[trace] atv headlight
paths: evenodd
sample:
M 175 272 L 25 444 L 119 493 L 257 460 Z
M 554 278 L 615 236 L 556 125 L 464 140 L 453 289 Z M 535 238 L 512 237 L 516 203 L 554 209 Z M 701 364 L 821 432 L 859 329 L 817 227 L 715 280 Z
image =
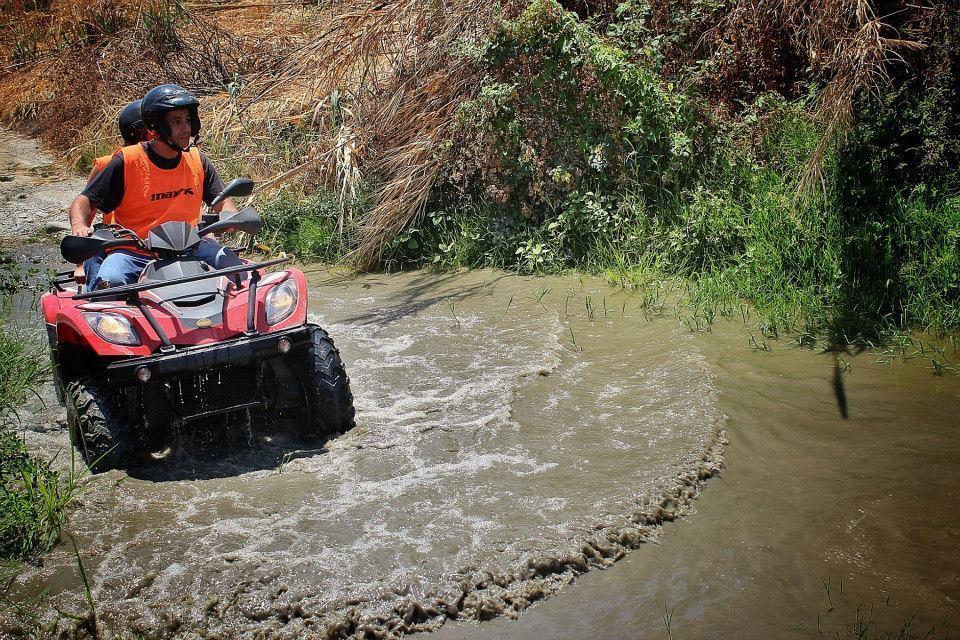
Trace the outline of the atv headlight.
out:
M 126 317 L 117 314 L 92 312 L 83 314 L 85 319 L 96 334 L 106 341 L 115 344 L 133 346 L 140 346 L 141 342 L 130 322 Z
M 282 283 L 272 288 L 268 293 L 265 300 L 266 304 L 266 322 L 271 325 L 275 324 L 289 317 L 296 307 L 298 295 L 296 284 L 293 280 L 287 280 Z

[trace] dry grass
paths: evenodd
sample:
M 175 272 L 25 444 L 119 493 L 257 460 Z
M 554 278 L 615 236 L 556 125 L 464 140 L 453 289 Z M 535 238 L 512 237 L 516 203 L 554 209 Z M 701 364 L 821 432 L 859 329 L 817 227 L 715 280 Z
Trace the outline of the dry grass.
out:
M 824 196 L 826 192 L 822 172 L 822 161 L 828 146 L 848 132 L 853 124 L 855 98 L 865 92 L 878 93 L 882 85 L 889 81 L 889 69 L 892 64 L 903 63 L 902 52 L 922 49 L 925 45 L 918 41 L 901 38 L 886 16 L 878 16 L 869 0 L 820 0 L 814 3 L 789 0 L 787 10 L 799 26 L 798 32 L 806 35 L 804 44 L 810 49 L 815 70 L 829 79 L 818 98 L 817 116 L 825 128 L 825 134 L 809 161 L 800 182 L 802 194 L 809 194 L 818 189 Z
M 8 62 L 0 74 L 0 121 L 18 123 L 77 162 L 115 144 L 114 118 L 122 105 L 161 81 L 179 82 L 203 94 L 204 142 L 226 163 L 261 180 L 261 192 L 291 183 L 307 189 L 320 184 L 339 192 L 344 212 L 339 229 L 358 228 L 353 256 L 362 268 L 377 264 L 384 244 L 421 214 L 437 178 L 458 106 L 474 95 L 481 81 L 480 71 L 455 53 L 460 45 L 480 43 L 497 22 L 496 10 L 512 16 L 526 3 L 510 0 L 496 8 L 483 0 L 333 0 L 318 4 L 280 0 L 140 0 L 133 4 L 118 0 L 0 0 L 6 22 L 0 24 L 0 51 Z M 828 133 L 800 182 L 810 191 L 820 182 L 820 162 L 829 144 L 850 127 L 856 95 L 879 88 L 899 56 L 922 45 L 899 34 L 899 28 L 924 8 L 905 4 L 892 16 L 877 15 L 875 0 L 734 0 L 688 27 L 686 53 L 676 53 L 676 69 L 697 58 L 715 62 L 705 85 L 713 102 L 732 104 L 745 91 L 780 90 L 788 95 L 802 77 L 823 83 L 816 115 Z M 378 186 L 371 209 L 360 222 L 344 218 L 361 177 Z M 656 30 L 693 0 L 653 1 L 651 26 Z M 612 11 L 612 2 L 565 3 L 582 14 Z
M 75 161 L 103 151 L 114 139 L 114 119 L 121 106 L 160 81 L 177 81 L 203 94 L 204 141 L 262 180 L 261 191 L 296 181 L 307 188 L 320 182 L 340 192 L 343 205 L 357 196 L 357 185 L 364 175 L 380 186 L 369 218 L 360 222 L 354 257 L 362 267 L 376 264 L 382 244 L 421 213 L 437 172 L 440 145 L 446 140 L 456 107 L 474 91 L 479 82 L 478 73 L 453 54 L 459 43 L 479 41 L 494 18 L 490 4 L 479 0 L 457 0 L 428 4 L 413 0 L 332 2 L 314 7 L 292 2 L 147 2 L 164 20 L 148 17 L 142 6 L 107 0 L 91 2 L 54 2 L 49 13 L 32 12 L 4 30 L 20 39 L 39 29 L 47 34 L 76 30 L 71 25 L 91 23 L 95 12 L 115 13 L 113 38 L 76 39 L 71 50 L 49 46 L 32 60 L 9 67 L 0 77 L 0 120 L 36 124 L 26 127 Z M 149 52 L 136 64 L 129 63 L 130 50 Z M 351 221 L 342 219 L 341 230 Z
M 360 165 L 379 187 L 375 195 L 375 206 L 361 223 L 354 256 L 361 267 L 372 267 L 379 259 L 382 245 L 421 213 L 437 173 L 440 145 L 447 139 L 457 105 L 471 96 L 481 80 L 475 70 L 454 55 L 454 47 L 462 41 L 477 42 L 493 21 L 490 4 L 476 0 L 466 0 L 428 5 L 410 0 L 339 3 L 317 17 L 318 30 L 287 55 L 289 61 L 279 74 L 266 73 L 251 77 L 236 100 L 243 105 L 298 99 L 296 119 L 309 118 L 312 130 L 326 130 L 329 134 L 318 137 L 302 162 L 283 175 L 284 181 L 311 168 L 345 197 L 354 192 Z M 326 118 L 326 127 L 316 126 Z
M 883 3 L 888 13 L 878 14 L 878 0 L 739 0 L 707 16 L 701 30 L 693 28 L 687 39 L 695 40 L 694 55 L 713 61 L 714 69 L 703 81 L 713 101 L 734 109 L 750 100 L 752 95 L 772 90 L 789 96 L 813 81 L 821 86 L 813 116 L 821 125 L 825 133 L 798 180 L 798 195 L 805 197 L 817 192 L 824 193 L 822 162 L 829 148 L 848 133 L 853 122 L 856 98 L 865 93 L 877 93 L 889 81 L 891 66 L 905 63 L 904 54 L 924 49 L 923 34 L 902 35 L 934 7 L 902 1 Z

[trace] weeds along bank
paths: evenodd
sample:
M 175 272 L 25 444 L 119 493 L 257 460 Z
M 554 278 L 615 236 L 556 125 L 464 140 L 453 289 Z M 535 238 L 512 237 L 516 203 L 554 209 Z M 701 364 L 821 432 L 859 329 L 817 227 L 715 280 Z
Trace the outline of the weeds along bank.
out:
M 33 558 L 52 549 L 59 541 L 61 530 L 66 525 L 68 510 L 82 485 L 83 473 L 72 467 L 66 472 L 53 468 L 52 462 L 29 453 L 22 437 L 19 413 L 48 376 L 48 364 L 38 337 L 10 322 L 11 306 L 22 299 L 16 296 L 29 286 L 24 273 L 0 252 L 0 578 L 6 579 L 6 573 L 16 571 L 16 561 Z M 0 613 L 7 603 L 0 597 Z
M 607 273 L 613 281 L 646 289 L 676 276 L 691 284 L 690 304 L 710 314 L 750 300 L 764 316 L 769 331 L 804 331 L 845 340 L 895 327 L 956 331 L 960 325 L 960 82 L 960 14 L 951 0 L 916 3 L 874 0 L 632 0 L 624 2 L 506 2 L 498 5 L 460 0 L 437 4 L 353 1 L 298 5 L 150 2 L 136 4 L 100 2 L 27 2 L 4 14 L 6 70 L 0 78 L 0 118 L 32 129 L 81 165 L 113 144 L 112 120 L 120 105 L 159 81 L 178 81 L 203 94 L 206 149 L 232 174 L 250 174 L 263 184 L 260 198 L 271 223 L 265 241 L 274 247 L 328 260 L 347 257 L 365 266 L 493 266 L 536 272 L 574 268 Z

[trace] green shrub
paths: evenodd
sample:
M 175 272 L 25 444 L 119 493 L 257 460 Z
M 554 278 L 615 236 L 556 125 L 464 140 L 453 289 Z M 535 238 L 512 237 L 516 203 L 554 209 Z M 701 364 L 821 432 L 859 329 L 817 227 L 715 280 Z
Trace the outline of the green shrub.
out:
M 554 0 L 536 0 L 515 20 L 506 22 L 485 47 L 478 61 L 488 75 L 477 98 L 460 107 L 457 141 L 451 152 L 450 180 L 462 193 L 521 211 L 525 217 L 543 221 L 555 203 L 574 192 L 605 193 L 628 184 L 650 196 L 683 182 L 695 164 L 690 162 L 703 134 L 686 97 L 661 84 L 656 76 L 628 59 L 624 51 L 600 36 Z
M 323 190 L 311 196 L 297 195 L 288 190 L 283 190 L 260 206 L 260 211 L 264 221 L 264 226 L 260 236 L 261 241 L 273 249 L 291 253 L 304 260 L 336 261 L 344 255 L 346 248 L 340 228 L 341 221 L 348 232 L 363 204 L 362 198 L 341 208 L 337 195 Z

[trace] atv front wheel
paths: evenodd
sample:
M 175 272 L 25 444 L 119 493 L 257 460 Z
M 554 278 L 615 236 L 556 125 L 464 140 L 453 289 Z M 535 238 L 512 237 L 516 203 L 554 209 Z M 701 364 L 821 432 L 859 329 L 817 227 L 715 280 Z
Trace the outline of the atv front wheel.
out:
M 125 462 L 129 429 L 126 419 L 116 401 L 116 391 L 103 384 L 99 384 L 86 380 L 68 383 L 66 390 L 67 422 L 72 443 L 80 452 L 91 471 L 100 472 L 119 467 Z
M 307 405 L 307 413 L 305 422 L 301 428 L 301 434 L 310 437 L 327 437 L 350 430 L 355 426 L 353 399 L 348 377 L 337 349 L 326 331 L 316 325 L 308 328 L 309 338 L 307 345 L 298 353 L 293 356 L 294 369 L 300 378 Z

